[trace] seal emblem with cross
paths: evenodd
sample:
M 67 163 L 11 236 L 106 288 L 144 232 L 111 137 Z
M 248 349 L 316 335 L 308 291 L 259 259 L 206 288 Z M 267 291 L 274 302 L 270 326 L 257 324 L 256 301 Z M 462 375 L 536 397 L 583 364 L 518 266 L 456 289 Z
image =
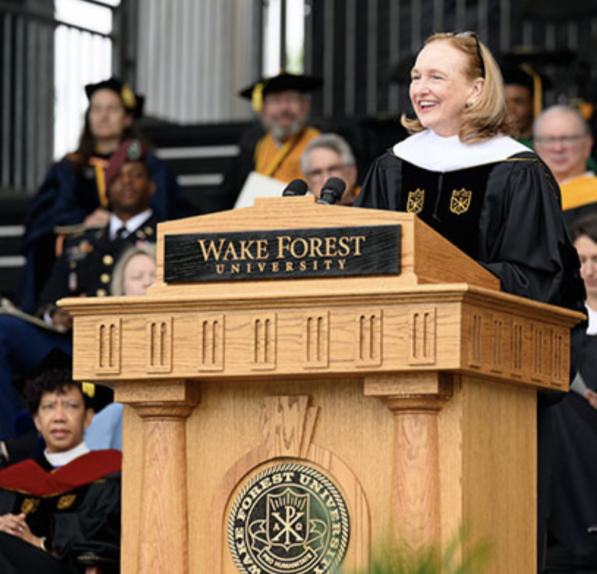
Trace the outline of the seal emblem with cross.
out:
M 289 463 L 270 467 L 256 475 L 244 486 L 234 502 L 228 521 L 228 540 L 233 559 L 242 574 L 251 574 L 256 571 L 271 574 L 289 573 L 294 574 L 307 574 L 315 571 L 322 574 L 334 571 L 341 563 L 347 548 L 349 536 L 349 519 L 346 505 L 337 487 L 322 473 L 310 466 Z

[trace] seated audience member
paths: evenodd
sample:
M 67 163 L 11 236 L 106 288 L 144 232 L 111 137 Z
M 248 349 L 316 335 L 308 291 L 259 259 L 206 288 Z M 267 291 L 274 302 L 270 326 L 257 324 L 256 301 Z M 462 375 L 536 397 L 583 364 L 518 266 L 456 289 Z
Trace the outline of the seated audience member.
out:
M 588 531 L 597 522 L 597 463 L 597 352 L 597 213 L 575 221 L 572 227 L 572 238 L 581 260 L 581 274 L 585 284 L 587 296 L 588 329 L 580 347 L 578 373 L 571 386 L 571 392 L 558 404 L 552 407 L 554 416 L 554 468 L 551 498 L 551 512 L 548 525 L 550 535 L 547 556 L 548 572 L 597 572 L 597 538 Z
M 504 78 L 504 87 L 507 110 L 514 120 L 516 125 L 518 141 L 533 150 L 532 128 L 534 119 L 542 110 L 542 77 L 527 65 L 518 66 L 505 66 L 502 70 Z
M 106 224 L 109 217 L 107 188 L 104 173 L 111 157 L 126 139 L 136 138 L 134 121 L 142 115 L 143 97 L 134 93 L 128 85 L 115 78 L 86 86 L 85 91 L 90 103 L 85 116 L 85 122 L 78 149 L 51 167 L 30 207 L 23 244 L 23 249 L 27 262 L 20 280 L 20 297 L 23 310 L 33 313 L 39 296 L 46 282 L 55 256 L 56 242 L 55 227 L 84 224 L 88 227 L 100 227 Z M 177 182 L 175 174 L 155 155 L 147 153 L 146 161 L 150 176 L 157 189 L 150 202 L 154 215 L 158 221 L 193 215 L 193 210 L 188 198 Z
M 239 157 L 229 171 L 218 198 L 214 199 L 213 211 L 228 209 L 233 207 L 248 176 L 252 171 L 287 183 L 297 178 L 303 178 L 300 159 L 306 145 L 321 133 L 317 129 L 308 126 L 310 107 L 309 93 L 319 89 L 322 84 L 321 79 L 308 76 L 280 73 L 279 75 L 259 81 L 240 92 L 241 97 L 251 100 L 253 109 L 257 114 L 262 128 L 256 133 L 253 128 L 241 136 Z
M 0 394 L 3 399 L 0 403 L 0 440 L 5 440 L 14 436 L 16 414 L 19 407 L 19 398 L 13 384 L 15 374 L 25 374 L 36 368 L 55 347 L 72 354 L 72 341 L 70 333 L 72 319 L 67 311 L 56 306 L 56 301 L 67 296 L 107 296 L 115 261 L 126 247 L 137 243 L 154 242 L 156 219 L 150 206 L 155 184 L 150 178 L 144 159 L 144 151 L 138 140 L 127 140 L 113 157 L 106 173 L 111 212 L 108 226 L 102 229 L 88 230 L 66 241 L 62 255 L 54 264 L 50 278 L 42 294 L 43 315 L 52 330 L 40 327 L 19 317 L 0 314 Z
M 111 295 L 144 295 L 148 287 L 155 282 L 156 272 L 155 258 L 156 254 L 154 245 L 134 246 L 124 252 L 115 267 L 112 281 L 111 290 Z M 94 418 L 85 435 L 87 443 L 92 450 L 111 448 L 122 450 L 122 421 L 123 405 L 118 403 L 112 403 L 100 411 Z
M 73 382 L 69 356 L 54 355 L 48 360 L 54 363 L 26 382 L 26 398 L 36 426 L 45 442 L 45 449 L 36 461 L 29 460 L 0 471 L 0 570 L 3 574 L 46 573 L 69 574 L 83 572 L 77 558 L 87 553 L 100 557 L 103 564 L 110 560 L 117 566 L 120 546 L 120 487 L 121 453 L 113 450 L 91 452 L 83 439 L 84 431 L 91 421 L 94 412 L 88 407 L 80 384 Z
M 339 203 L 343 205 L 352 205 L 358 194 L 356 161 L 349 144 L 341 136 L 331 133 L 325 133 L 310 141 L 301 158 L 301 165 L 309 186 L 309 190 L 319 198 L 323 185 L 331 177 L 338 177 L 346 183 L 346 189 Z
M 593 142 L 589 127 L 583 116 L 574 108 L 566 106 L 554 106 L 544 111 L 535 121 L 533 131 L 536 151 L 552 171 L 561 189 L 562 207 L 568 224 L 585 214 L 597 211 L 597 178 L 595 173 L 586 170 L 586 163 L 591 154 Z

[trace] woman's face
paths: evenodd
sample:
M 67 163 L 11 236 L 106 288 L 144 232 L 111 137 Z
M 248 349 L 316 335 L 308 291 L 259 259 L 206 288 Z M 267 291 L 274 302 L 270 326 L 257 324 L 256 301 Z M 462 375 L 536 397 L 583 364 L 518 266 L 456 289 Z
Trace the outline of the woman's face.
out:
M 597 299 L 597 243 L 593 241 L 590 237 L 583 235 L 576 239 L 574 245 L 577 250 L 581 264 L 581 275 L 584 282 L 588 297 L 593 300 Z
M 437 40 L 424 47 L 417 57 L 414 68 L 411 72 L 410 98 L 418 119 L 425 128 L 431 129 L 441 136 L 447 137 L 457 135 L 461 126 L 464 112 L 468 102 L 474 103 L 482 91 L 483 79 L 469 80 L 464 73 L 467 62 L 466 55 L 446 41 Z
M 156 264 L 152 257 L 144 254 L 137 254 L 130 259 L 124 270 L 124 295 L 144 295 L 148 287 L 154 283 L 156 278 Z
M 89 125 L 91 133 L 96 140 L 101 140 L 122 139 L 123 133 L 125 129 L 131 126 L 132 122 L 132 117 L 127 112 L 118 94 L 112 90 L 108 89 L 100 89 L 93 93 L 90 102 L 88 115 L 89 121 Z

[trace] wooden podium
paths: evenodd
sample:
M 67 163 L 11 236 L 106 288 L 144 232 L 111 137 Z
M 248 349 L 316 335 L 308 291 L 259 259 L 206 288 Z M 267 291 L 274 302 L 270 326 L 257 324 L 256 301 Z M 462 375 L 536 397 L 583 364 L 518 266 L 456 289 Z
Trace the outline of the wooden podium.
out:
M 498 280 L 410 214 L 319 205 L 311 197 L 259 199 L 254 207 L 161 224 L 158 231 L 158 280 L 145 297 L 67 299 L 60 303 L 74 315 L 74 378 L 115 386 L 116 400 L 125 403 L 122 573 L 131 574 L 325 573 L 340 562 L 347 572 L 367 566 L 372 553 L 391 538 L 411 547 L 451 540 L 463 523 L 495 547 L 488 573 L 534 573 L 536 548 L 536 390 L 568 388 L 569 330 L 581 315 L 499 292 Z M 373 274 L 364 247 L 383 235 L 388 247 L 376 248 L 385 275 Z M 197 256 L 212 260 L 212 277 L 185 283 L 194 272 Z M 359 260 L 360 269 L 353 277 L 351 263 Z

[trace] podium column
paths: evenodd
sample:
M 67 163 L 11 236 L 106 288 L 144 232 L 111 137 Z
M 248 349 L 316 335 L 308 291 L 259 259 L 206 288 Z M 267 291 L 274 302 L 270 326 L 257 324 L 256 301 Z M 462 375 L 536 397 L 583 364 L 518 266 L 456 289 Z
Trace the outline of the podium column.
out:
M 142 420 L 143 432 L 143 482 L 139 486 L 141 490 L 141 503 L 139 555 L 139 574 L 152 574 L 156 572 L 167 572 L 171 574 L 188 574 L 188 546 L 186 421 L 200 401 L 198 386 L 184 380 L 152 380 L 150 386 L 127 382 L 117 385 L 115 399 L 133 407 Z
M 441 539 L 441 516 L 440 505 L 438 415 L 447 399 L 451 396 L 451 384 L 437 372 L 424 373 L 406 373 L 402 375 L 374 377 L 367 378 L 365 384 L 365 395 L 379 397 L 394 414 L 394 441 L 391 492 L 392 518 L 391 533 L 392 541 L 400 547 L 415 551 L 439 543 Z

